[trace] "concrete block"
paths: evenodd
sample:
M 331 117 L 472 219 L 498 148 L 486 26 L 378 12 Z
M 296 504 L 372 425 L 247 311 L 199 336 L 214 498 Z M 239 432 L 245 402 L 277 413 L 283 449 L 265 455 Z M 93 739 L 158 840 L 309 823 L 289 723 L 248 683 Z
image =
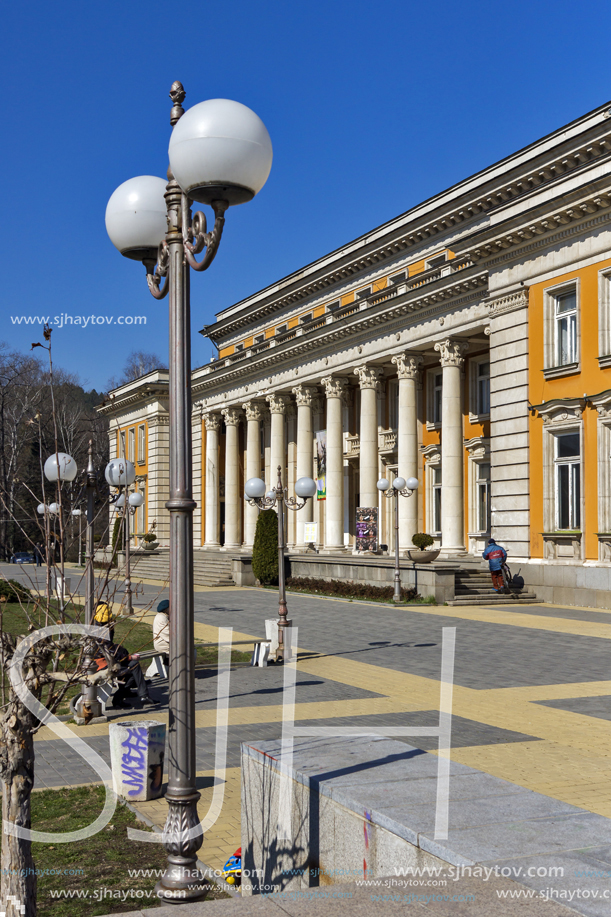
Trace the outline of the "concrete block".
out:
M 491 372 L 492 370 L 492 365 L 500 361 L 504 362 L 513 357 L 528 354 L 528 339 L 520 335 L 517 339 L 511 340 L 497 345 L 496 341 L 491 341 L 490 350 L 490 354 Z
M 162 794 L 163 772 L 165 750 L 166 724 L 152 719 L 136 722 L 125 722 L 111 723 L 109 727 L 109 737 L 114 791 L 120 796 L 131 801 L 144 801 L 159 798 Z
M 491 407 L 491 413 L 498 413 L 504 406 L 516 403 L 525 404 L 528 400 L 528 384 L 515 385 L 512 387 L 503 387 L 499 381 L 494 392 L 495 396 L 494 403 Z
M 590 607 L 596 607 L 596 591 L 592 589 L 587 589 L 575 588 L 574 593 L 574 602 L 576 605 Z

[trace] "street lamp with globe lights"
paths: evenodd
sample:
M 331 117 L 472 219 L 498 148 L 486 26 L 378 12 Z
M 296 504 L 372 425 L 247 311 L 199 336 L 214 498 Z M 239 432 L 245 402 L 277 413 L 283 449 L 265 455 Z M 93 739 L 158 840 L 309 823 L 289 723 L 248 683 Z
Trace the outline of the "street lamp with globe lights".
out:
M 400 557 L 399 552 L 399 524 L 398 501 L 399 495 L 403 497 L 410 497 L 417 490 L 419 483 L 417 478 L 411 477 L 406 480 L 399 476 L 393 479 L 392 486 L 387 478 L 381 478 L 377 483 L 377 488 L 387 497 L 394 500 L 395 530 L 395 560 L 393 601 L 396 603 L 401 603 Z
M 284 660 L 286 643 L 284 635 L 285 629 L 291 625 L 287 617 L 287 609 L 285 585 L 285 530 L 284 507 L 296 512 L 306 505 L 308 499 L 314 496 L 317 490 L 316 482 L 308 477 L 300 477 L 295 484 L 296 497 L 289 497 L 287 488 L 283 486 L 281 478 L 281 466 L 278 466 L 278 479 L 276 487 L 266 493 L 264 480 L 257 478 L 250 478 L 245 484 L 245 498 L 249 504 L 255 506 L 260 510 L 264 510 L 277 506 L 278 518 L 278 568 L 279 592 L 278 648 L 276 654 L 276 661 L 280 662 Z
M 124 182 L 110 198 L 106 213 L 106 227 L 112 242 L 124 256 L 144 263 L 149 289 L 155 300 L 169 295 L 170 354 L 169 359 L 170 481 L 168 507 L 170 514 L 170 677 L 169 779 L 166 797 L 169 806 L 164 835 L 169 865 L 157 887 L 160 896 L 179 903 L 204 897 L 210 887 L 197 868 L 197 852 L 203 841 L 197 808 L 195 744 L 193 562 L 192 440 L 191 428 L 189 267 L 199 272 L 209 268 L 219 247 L 227 208 L 251 200 L 265 184 L 271 168 L 273 147 L 262 120 L 245 105 L 225 99 L 208 100 L 183 111 L 185 92 L 180 82 L 172 83 L 170 123 L 174 129 L 170 140 L 168 182 L 146 175 Z M 216 220 L 209 233 L 204 213 L 190 214 L 192 201 L 211 205 Z M 207 249 L 200 263 L 194 257 Z
M 121 513 L 124 530 L 125 556 L 125 607 L 124 616 L 131 616 L 133 612 L 131 578 L 130 516 L 135 515 L 136 511 L 144 503 L 144 497 L 141 493 L 135 492 L 129 493 L 126 501 L 126 489 L 117 499 L 114 504 L 116 510 Z

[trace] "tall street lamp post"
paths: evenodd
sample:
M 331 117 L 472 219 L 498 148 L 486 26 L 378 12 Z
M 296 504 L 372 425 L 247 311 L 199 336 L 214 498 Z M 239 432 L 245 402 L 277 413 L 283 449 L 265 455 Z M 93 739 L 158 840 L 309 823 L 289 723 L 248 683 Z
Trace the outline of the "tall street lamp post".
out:
M 131 548 L 130 541 L 131 537 L 130 524 L 130 517 L 136 514 L 137 508 L 143 504 L 144 498 L 142 494 L 135 492 L 127 494 L 127 492 L 121 495 L 115 504 L 117 511 L 121 512 L 123 525 L 125 548 L 125 609 L 122 613 L 124 617 L 133 615 L 133 599 L 131 579 Z
M 399 541 L 399 524 L 398 501 L 399 495 L 403 497 L 410 497 L 417 490 L 419 483 L 417 478 L 413 477 L 407 479 L 407 481 L 401 477 L 396 477 L 391 485 L 387 478 L 381 478 L 377 483 L 377 488 L 389 499 L 394 499 L 395 537 L 395 560 L 393 601 L 397 603 L 401 602 L 401 591 Z
M 287 488 L 283 486 L 281 478 L 281 466 L 278 466 L 278 478 L 276 487 L 266 494 L 264 480 L 257 478 L 250 478 L 245 485 L 245 498 L 250 505 L 256 506 L 260 510 L 268 509 L 277 506 L 278 518 L 278 550 L 279 596 L 278 647 L 276 654 L 276 662 L 282 662 L 285 656 L 285 629 L 290 626 L 287 615 L 287 611 L 285 579 L 285 508 L 294 511 L 302 509 L 306 504 L 308 499 L 314 496 L 317 490 L 316 482 L 308 477 L 299 478 L 294 486 L 297 497 L 289 497 Z
M 244 105 L 223 98 L 201 102 L 185 112 L 182 105 L 186 94 L 181 83 L 176 81 L 169 92 L 172 100 L 168 182 L 152 176 L 141 176 L 125 182 L 111 195 L 106 212 L 106 227 L 112 242 L 124 256 L 145 264 L 149 289 L 156 300 L 169 294 L 169 396 L 170 486 L 167 507 L 170 513 L 170 602 L 169 749 L 167 798 L 169 809 L 163 836 L 169 862 L 157 889 L 161 896 L 179 903 L 204 897 L 209 886 L 197 867 L 197 852 L 203 841 L 197 806 L 200 795 L 195 786 L 194 626 L 193 597 L 193 514 L 190 362 L 190 304 L 189 267 L 200 272 L 210 267 L 218 249 L 228 207 L 250 201 L 264 185 L 271 169 L 272 153 L 270 137 L 261 119 Z M 210 205 L 216 218 L 210 233 L 203 213 L 190 214 L 193 200 Z M 207 249 L 201 263 L 194 257 Z

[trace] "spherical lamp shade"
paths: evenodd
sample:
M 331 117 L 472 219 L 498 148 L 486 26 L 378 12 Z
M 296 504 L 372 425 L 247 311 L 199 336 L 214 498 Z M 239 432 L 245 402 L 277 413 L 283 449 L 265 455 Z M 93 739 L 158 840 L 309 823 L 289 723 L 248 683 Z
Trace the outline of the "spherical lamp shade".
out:
M 393 489 L 400 491 L 404 489 L 406 485 L 406 481 L 402 477 L 398 476 L 393 480 Z
M 418 479 L 414 477 L 411 477 L 407 479 L 406 485 L 408 489 L 412 491 L 417 489 L 419 485 L 419 483 Z
M 265 484 L 260 478 L 250 478 L 245 485 L 245 494 L 247 499 L 255 499 L 262 498 L 265 494 Z
M 134 483 L 136 474 L 134 464 L 125 459 L 112 459 L 105 468 L 105 478 L 109 485 L 114 487 L 125 486 Z
M 74 480 L 77 474 L 77 466 L 75 461 L 70 455 L 61 452 L 51 455 L 46 461 L 44 467 L 44 473 L 47 479 L 52 483 L 60 481 L 70 482 Z
M 43 516 L 45 512 L 49 510 L 49 507 L 42 503 L 37 506 L 37 513 Z
M 71 513 L 74 516 L 80 516 L 81 514 L 81 510 L 79 509 L 73 509 Z
M 277 498 L 277 494 L 275 490 L 271 489 L 266 493 L 267 500 L 268 498 L 271 502 Z
M 305 498 L 313 497 L 317 491 L 317 486 L 315 481 L 308 477 L 300 477 L 295 484 L 295 492 L 298 497 Z
M 133 260 L 156 259 L 159 244 L 165 237 L 167 228 L 166 207 L 164 196 L 167 182 L 160 178 L 146 175 L 130 179 L 118 187 L 109 199 L 106 210 L 106 228 L 111 241 L 122 254 Z
M 386 491 L 389 488 L 390 484 L 387 478 L 382 478 L 380 479 L 379 479 L 376 486 L 377 486 L 378 490 L 382 491 Z
M 50 513 L 53 514 L 59 514 L 60 510 L 60 505 L 54 502 L 50 504 L 48 508 Z
M 273 154 L 271 141 L 265 125 L 253 111 L 243 104 L 225 99 L 212 99 L 200 103 L 187 110 L 174 127 L 169 144 L 169 157 L 171 171 L 181 187 L 192 199 L 204 203 L 210 203 L 215 200 L 225 200 L 231 206 L 251 200 L 265 184 L 271 168 Z
M 120 510 L 124 508 L 125 502 L 125 495 L 122 493 L 115 502 L 114 506 L 116 510 Z
M 140 493 L 131 493 L 128 501 L 130 505 L 136 508 L 142 506 L 144 500 L 144 496 Z

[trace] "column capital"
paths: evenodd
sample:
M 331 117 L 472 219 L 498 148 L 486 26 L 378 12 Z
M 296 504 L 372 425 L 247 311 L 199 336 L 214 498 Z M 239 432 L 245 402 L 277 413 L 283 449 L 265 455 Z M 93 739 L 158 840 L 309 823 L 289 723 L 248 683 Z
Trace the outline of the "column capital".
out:
M 451 366 L 462 367 L 464 360 L 464 354 L 469 348 L 468 343 L 461 341 L 450 339 L 445 339 L 447 340 L 435 343 L 434 350 L 440 353 L 440 362 L 442 367 Z
M 206 430 L 209 431 L 218 432 L 220 428 L 221 422 L 221 415 L 217 413 L 208 413 L 204 415 L 204 421 Z
M 311 407 L 313 399 L 317 393 L 317 389 L 314 387 L 301 384 L 292 389 L 292 392 L 295 396 L 297 406 L 304 406 Z
M 224 408 L 221 412 L 225 420 L 226 426 L 237 426 L 242 418 L 242 414 L 238 407 L 234 407 Z
M 276 392 L 266 395 L 266 400 L 269 405 L 269 410 L 271 414 L 285 414 L 290 400 L 290 396 L 277 393 Z
M 370 389 L 379 390 L 379 384 L 383 376 L 382 370 L 378 367 L 372 367 L 365 365 L 354 368 L 354 374 L 359 377 L 359 385 L 361 390 Z
M 416 381 L 419 379 L 420 367 L 423 362 L 423 356 L 417 354 L 401 353 L 391 357 L 391 362 L 397 366 L 398 379 L 410 379 Z
M 265 406 L 263 402 L 254 400 L 241 405 L 246 417 L 247 421 L 256 421 L 260 422 L 265 411 Z
M 330 376 L 321 379 L 321 384 L 325 391 L 326 398 L 341 398 L 343 395 L 347 385 L 347 379 L 340 377 L 335 378 Z

